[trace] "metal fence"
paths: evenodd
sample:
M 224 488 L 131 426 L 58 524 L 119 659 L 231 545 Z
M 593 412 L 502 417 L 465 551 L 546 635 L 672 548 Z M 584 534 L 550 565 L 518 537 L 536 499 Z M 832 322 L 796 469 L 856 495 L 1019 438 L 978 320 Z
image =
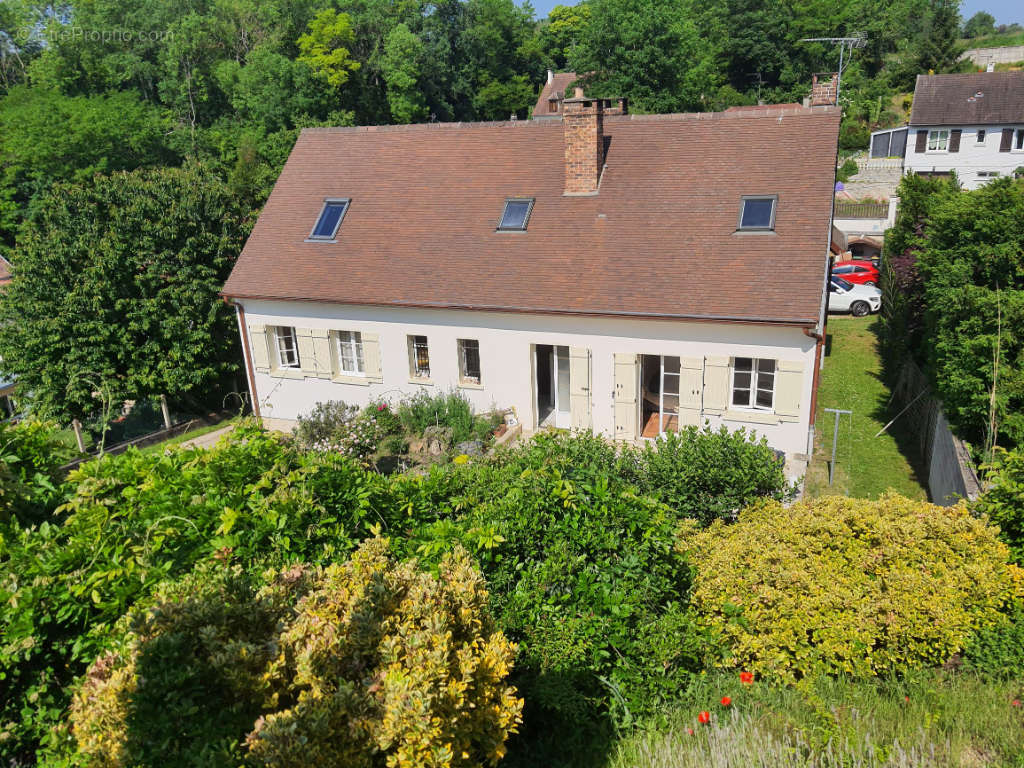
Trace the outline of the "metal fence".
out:
M 885 219 L 888 217 L 889 203 L 863 202 L 856 202 L 836 201 L 834 217 L 839 218 L 866 219 Z

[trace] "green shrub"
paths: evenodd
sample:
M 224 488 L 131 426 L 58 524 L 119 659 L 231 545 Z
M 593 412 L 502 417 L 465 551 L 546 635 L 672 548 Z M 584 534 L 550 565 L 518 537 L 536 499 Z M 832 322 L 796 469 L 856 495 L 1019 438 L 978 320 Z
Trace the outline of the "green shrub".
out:
M 397 415 L 405 432 L 410 435 L 422 435 L 426 428 L 432 426 L 447 427 L 452 429 L 453 441 L 458 442 L 474 439 L 475 419 L 472 406 L 462 393 L 457 391 L 441 392 L 434 395 L 428 394 L 425 390 L 421 390 L 413 396 L 402 400 L 397 407 Z
M 55 424 L 33 420 L 17 422 L 0 422 L 0 521 L 14 520 L 23 525 L 40 520 L 57 502 L 58 468 L 76 455 L 60 438 Z
M 1009 610 L 992 625 L 983 627 L 976 632 L 967 645 L 964 656 L 967 667 L 987 678 L 1006 679 L 1019 679 L 1024 668 L 1024 600 L 1018 599 L 1010 606 Z
M 1000 528 L 1000 537 L 1009 547 L 1014 561 L 1019 564 L 1024 564 L 1024 451 L 1018 450 L 1008 452 L 997 448 L 989 466 L 985 467 L 987 489 L 972 505 L 972 511 L 980 515 L 985 515 Z
M 847 158 L 837 170 L 837 180 L 845 184 L 853 176 L 859 172 L 859 168 L 855 160 L 851 158 Z
M 211 579 L 206 570 L 163 592 L 151 610 L 137 612 L 118 654 L 103 655 L 89 671 L 71 709 L 77 746 L 90 765 L 105 768 L 125 766 L 233 766 L 242 762 L 274 768 L 318 766 L 477 766 L 498 761 L 504 754 L 506 738 L 518 728 L 522 703 L 506 683 L 515 648 L 492 626 L 483 579 L 460 551 L 441 560 L 437 577 L 417 571 L 415 562 L 395 564 L 385 539 L 367 541 L 346 563 L 317 569 L 294 565 L 276 575 L 269 585 L 258 591 L 236 570 Z
M 943 508 L 888 493 L 877 501 L 829 497 L 784 508 L 779 502 L 761 502 L 743 511 L 735 525 L 716 522 L 706 530 L 683 532 L 679 548 L 697 568 L 691 602 L 705 624 L 725 639 L 731 655 L 722 664 L 792 680 L 824 673 L 866 677 L 940 664 L 962 649 L 974 631 L 998 621 L 1000 608 L 1010 600 L 1019 570 L 1007 563 L 1008 551 L 993 527 L 972 517 L 964 507 Z
M 641 450 L 627 449 L 625 458 L 635 463 L 635 481 L 641 492 L 663 501 L 683 516 L 692 518 L 705 525 L 718 518 L 733 519 L 741 508 L 756 498 L 769 498 L 781 501 L 790 497 L 793 490 L 787 484 L 784 472 L 784 462 L 764 440 L 742 430 L 730 432 L 724 427 L 718 430 L 692 426 L 645 444 Z
M 839 135 L 839 145 L 840 149 L 849 150 L 867 149 L 869 145 L 871 132 L 867 125 L 860 121 L 852 118 L 847 118 L 842 123 Z
M 0 732 L 6 732 L 5 753 L 25 759 L 42 743 L 47 750 L 52 726 L 67 704 L 67 686 L 104 648 L 109 627 L 135 603 L 148 597 L 156 583 L 181 577 L 204 559 L 222 556 L 249 569 L 298 560 L 324 563 L 344 554 L 383 516 L 371 510 L 371 498 L 387 499 L 377 486 L 386 485 L 385 479 L 338 455 L 296 452 L 279 439 L 244 424 L 212 451 L 194 449 L 145 454 L 133 450 L 84 465 L 69 476 L 70 498 L 58 512 L 61 525 L 43 521 L 38 527 L 5 531 L 0 543 L 0 675 L 4 682 L 4 696 L 0 698 Z
M 308 448 L 324 442 L 332 440 L 348 430 L 360 412 L 359 406 L 349 405 L 341 401 L 317 402 L 309 414 L 298 417 L 294 433 L 300 444 Z

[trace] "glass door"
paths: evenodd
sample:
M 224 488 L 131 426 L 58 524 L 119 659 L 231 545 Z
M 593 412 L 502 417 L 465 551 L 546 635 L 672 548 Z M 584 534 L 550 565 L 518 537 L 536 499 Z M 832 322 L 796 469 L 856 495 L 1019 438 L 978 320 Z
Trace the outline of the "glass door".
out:
M 556 379 L 553 383 L 553 389 L 555 393 L 555 426 L 559 428 L 568 429 L 571 424 L 570 399 L 570 359 L 568 346 L 554 346 L 555 365 L 553 367 L 553 375 Z

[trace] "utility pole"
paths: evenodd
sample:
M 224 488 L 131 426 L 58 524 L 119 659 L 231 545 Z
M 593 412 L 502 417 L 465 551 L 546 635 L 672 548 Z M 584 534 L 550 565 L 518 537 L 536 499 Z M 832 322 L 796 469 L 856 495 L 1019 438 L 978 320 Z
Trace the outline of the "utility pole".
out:
M 831 486 L 833 483 L 834 472 L 836 460 L 838 431 L 840 416 L 843 414 L 850 414 L 852 423 L 852 410 L 847 410 L 828 408 L 824 408 L 824 412 L 831 412 L 835 414 L 831 461 L 829 467 L 829 485 Z

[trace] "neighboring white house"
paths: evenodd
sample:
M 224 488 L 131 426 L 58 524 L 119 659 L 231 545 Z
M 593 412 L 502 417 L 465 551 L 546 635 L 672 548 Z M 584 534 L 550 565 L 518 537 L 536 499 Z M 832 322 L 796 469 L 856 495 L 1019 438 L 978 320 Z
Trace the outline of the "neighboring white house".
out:
M 223 292 L 236 305 L 256 412 L 272 426 L 286 428 L 320 401 L 340 400 L 361 405 L 418 391 L 458 388 L 478 408 L 512 408 L 527 430 L 543 426 L 589 429 L 630 442 L 701 422 L 751 428 L 788 455 L 808 453 L 821 347 L 839 113 L 834 107 L 765 109 L 721 114 L 633 116 L 605 101 L 578 96 L 561 101 L 561 120 L 303 130 Z
M 993 178 L 1013 175 L 1016 169 L 1024 166 L 1024 71 L 937 75 L 918 75 L 908 128 L 875 132 L 872 136 L 872 155 L 891 142 L 904 150 L 904 171 L 927 175 L 947 175 L 954 170 L 964 188 L 975 189 Z M 909 131 L 905 139 L 900 138 L 900 130 Z

